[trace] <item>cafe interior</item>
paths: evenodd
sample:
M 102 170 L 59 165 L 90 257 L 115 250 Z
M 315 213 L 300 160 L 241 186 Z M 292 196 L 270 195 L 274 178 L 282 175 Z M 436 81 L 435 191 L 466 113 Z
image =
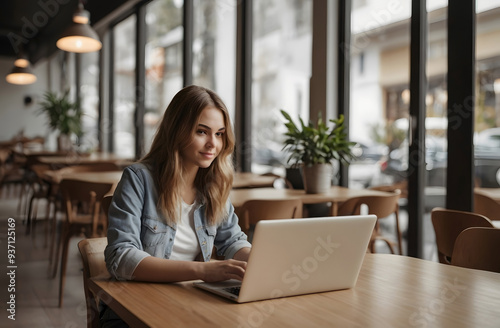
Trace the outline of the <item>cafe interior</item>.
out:
M 498 322 L 500 267 L 500 2 L 493 0 L 139 0 L 15 0 L 0 3 L 0 151 L 0 240 L 2 263 L 7 273 L 0 278 L 3 304 L 8 304 L 0 322 L 13 327 L 98 327 L 98 301 L 105 302 L 132 327 L 165 327 L 170 319 L 178 326 L 294 326 L 290 313 L 297 315 L 296 325 L 321 326 L 496 326 Z M 105 269 L 103 249 L 106 245 L 107 208 L 124 169 L 147 154 L 166 107 L 179 90 L 194 83 L 215 91 L 227 105 L 236 139 L 233 157 L 235 172 L 230 198 L 240 219 L 239 226 L 251 238 L 257 221 L 371 214 L 378 217 L 354 288 L 282 299 L 238 304 L 222 301 L 185 285 L 156 284 L 112 285 Z M 322 120 L 328 127 L 343 125 L 349 151 L 348 160 L 329 159 L 325 189 L 311 189 L 311 178 L 306 179 L 307 161 L 289 161 L 291 148 L 286 146 L 289 129 L 283 110 L 299 127 L 301 122 L 313 129 Z M 207 305 L 194 310 L 192 303 Z

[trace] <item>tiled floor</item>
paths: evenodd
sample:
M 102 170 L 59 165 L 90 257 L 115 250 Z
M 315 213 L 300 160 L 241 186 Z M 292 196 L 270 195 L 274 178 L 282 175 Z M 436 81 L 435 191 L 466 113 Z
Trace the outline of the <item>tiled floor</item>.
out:
M 23 223 L 23 218 L 17 214 L 17 199 L 13 197 L 5 198 L 5 196 L 0 199 L 0 293 L 2 308 L 0 315 L 0 327 L 30 328 L 45 327 L 65 327 L 69 328 L 86 327 L 86 307 L 83 286 L 80 256 L 77 247 L 78 237 L 72 239 L 69 256 L 63 307 L 58 308 L 59 273 L 55 279 L 48 277 L 49 247 L 44 246 L 44 221 L 39 221 L 34 234 L 26 235 L 26 227 Z M 15 281 L 15 322 L 7 317 L 11 314 L 7 310 L 6 305 L 11 293 L 9 289 L 10 280 L 7 274 L 8 270 L 7 243 L 8 218 L 14 219 L 16 224 L 15 231 Z

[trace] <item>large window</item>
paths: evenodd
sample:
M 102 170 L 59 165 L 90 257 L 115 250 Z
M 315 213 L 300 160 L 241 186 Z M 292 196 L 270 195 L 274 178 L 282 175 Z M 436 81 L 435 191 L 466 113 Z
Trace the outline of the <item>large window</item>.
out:
M 500 46 L 497 41 L 500 37 L 500 5 L 498 1 L 488 0 L 477 0 L 476 5 L 477 21 L 476 34 L 476 56 L 477 86 L 475 120 L 475 149 L 476 187 L 500 187 Z
M 230 112 L 233 122 L 234 118 L 236 65 L 236 2 L 232 2 L 225 0 L 194 0 L 194 14 L 193 71 L 193 83 L 199 85 L 206 87 L 215 91 L 220 95 Z
M 407 121 L 409 106 L 409 22 L 411 1 L 371 0 L 365 1 L 355 0 L 352 7 L 351 26 L 352 36 L 350 77 L 351 81 L 350 106 L 350 139 L 358 143 L 356 154 L 360 157 L 349 166 L 349 187 L 354 188 L 364 188 L 377 185 L 394 183 L 405 179 L 408 162 L 406 138 L 408 127 Z
M 152 2 L 147 6 L 146 15 L 147 33 L 145 61 L 146 74 L 144 95 L 145 99 L 144 130 L 145 152 L 149 151 L 153 138 L 165 110 L 173 96 L 181 89 L 183 84 L 182 77 L 182 48 L 183 36 L 182 17 L 183 1 L 165 0 L 157 0 Z
M 121 156 L 135 158 L 135 122 L 134 115 L 136 107 L 135 105 L 136 85 L 135 77 L 136 61 L 135 57 L 136 42 L 135 38 L 136 32 L 136 16 L 132 15 L 115 26 L 114 33 L 114 59 L 113 57 L 114 69 L 113 79 L 114 85 L 114 102 L 113 106 L 114 132 L 114 152 Z
M 99 68 L 98 64 L 99 56 L 99 52 L 80 54 L 80 59 L 81 76 L 80 85 L 80 104 L 84 114 L 82 118 L 82 126 L 84 133 L 80 141 L 80 145 L 79 150 L 82 152 L 91 152 L 99 150 L 98 130 L 99 112 L 99 94 L 98 90 L 99 86 Z
M 308 120 L 309 114 L 309 86 L 311 74 L 311 44 L 312 40 L 311 27 L 312 0 L 298 0 L 294 1 L 284 0 L 253 0 L 253 20 L 252 113 L 252 171 L 259 173 L 274 171 L 281 174 L 286 160 L 282 151 L 284 127 L 280 109 L 284 109 L 296 119 L 299 115 Z M 242 144 L 249 144 L 242 139 Z

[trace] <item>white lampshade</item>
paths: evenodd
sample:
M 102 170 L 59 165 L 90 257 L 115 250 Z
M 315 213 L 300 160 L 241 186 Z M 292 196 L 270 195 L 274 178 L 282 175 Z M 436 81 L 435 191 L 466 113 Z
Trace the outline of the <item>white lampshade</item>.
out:
M 102 45 L 97 34 L 88 23 L 89 23 L 89 12 L 83 9 L 83 6 L 80 2 L 79 5 L 73 16 L 73 24 L 67 28 L 56 43 L 58 48 L 65 51 L 79 53 L 84 53 L 97 51 L 101 49 Z
M 56 44 L 59 49 L 70 52 L 80 53 L 84 53 L 97 51 L 101 49 L 102 45 L 96 32 L 87 24 L 81 24 L 75 23 L 69 27 L 68 27 Z
M 31 64 L 30 63 L 24 56 L 20 56 L 19 59 L 18 57 L 14 63 L 14 65 L 17 67 L 23 67 L 21 68 L 27 67 Z
M 15 66 L 10 73 L 6 76 L 6 80 L 8 83 L 20 85 L 24 85 L 31 84 L 35 82 L 36 82 L 37 78 L 32 72 L 29 66 L 23 67 L 21 67 Z

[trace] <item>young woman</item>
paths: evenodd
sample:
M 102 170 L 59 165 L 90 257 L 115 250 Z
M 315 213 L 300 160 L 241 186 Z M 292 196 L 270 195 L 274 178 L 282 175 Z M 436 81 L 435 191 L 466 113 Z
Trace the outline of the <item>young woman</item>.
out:
M 108 244 L 105 255 L 108 272 L 117 279 L 162 282 L 172 282 L 199 279 L 209 282 L 243 278 L 251 246 L 238 224 L 238 219 L 228 198 L 233 180 L 232 154 L 235 142 L 228 112 L 222 101 L 213 91 L 197 86 L 188 86 L 177 93 L 168 107 L 152 144 L 150 152 L 138 163 L 126 168 L 116 189 L 109 209 Z M 213 245 L 224 261 L 211 261 Z

